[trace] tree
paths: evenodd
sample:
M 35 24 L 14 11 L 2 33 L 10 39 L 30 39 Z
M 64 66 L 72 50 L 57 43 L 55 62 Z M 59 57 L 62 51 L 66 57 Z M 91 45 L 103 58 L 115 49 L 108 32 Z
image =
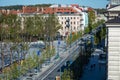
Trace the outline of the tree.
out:
M 49 40 L 52 41 L 53 41 L 53 39 L 59 28 L 60 30 L 61 26 L 62 25 L 60 25 L 58 20 L 56 16 L 53 14 L 49 14 L 48 17 L 44 18 L 46 19 L 45 22 L 45 27 L 48 37 L 49 35 Z
M 35 18 L 34 23 L 34 25 L 37 36 L 38 34 L 38 38 L 41 37 L 39 38 L 44 38 L 44 33 L 46 33 L 45 30 L 45 18 L 44 20 L 43 15 L 35 15 L 34 20 Z
M 66 70 L 68 69 L 65 69 L 61 77 L 61 80 L 74 80 L 72 79 L 73 73 L 70 69 Z
M 92 29 L 93 22 L 94 24 L 95 22 L 95 14 L 94 10 L 88 10 L 88 18 L 89 24 L 88 22 L 89 33 Z

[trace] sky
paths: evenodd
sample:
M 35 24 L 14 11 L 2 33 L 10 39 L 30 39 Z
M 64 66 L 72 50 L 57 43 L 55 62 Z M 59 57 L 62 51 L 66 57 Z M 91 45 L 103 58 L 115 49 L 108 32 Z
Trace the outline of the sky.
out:
M 84 6 L 89 6 L 93 8 L 105 8 L 107 3 L 109 2 L 106 0 L 0 0 L 0 6 L 4 6 L 17 5 L 29 5 L 42 4 L 78 4 Z

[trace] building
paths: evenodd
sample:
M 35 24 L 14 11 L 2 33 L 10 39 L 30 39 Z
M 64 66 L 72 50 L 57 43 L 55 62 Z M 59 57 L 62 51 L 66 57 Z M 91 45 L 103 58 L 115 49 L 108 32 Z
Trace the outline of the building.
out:
M 106 24 L 108 31 L 108 80 L 120 80 L 120 17 L 113 19 L 107 21 Z
M 55 14 L 58 18 L 59 22 L 62 26 L 62 29 L 57 30 L 59 31 L 61 36 L 65 37 L 69 35 L 71 33 L 77 33 L 79 31 L 84 30 L 85 26 L 86 28 L 88 24 L 88 19 L 87 8 L 85 9 L 76 4 L 68 5 L 62 5 L 58 4 L 60 5 L 52 5 L 49 7 L 43 7 L 45 8 L 41 7 L 30 7 L 24 6 L 22 9 L 23 12 L 22 13 L 18 13 L 18 16 L 22 17 L 22 22 L 24 21 L 24 17 L 32 17 L 36 14 L 45 14 L 43 15 L 51 14 Z M 70 26 L 69 29 L 65 26 L 67 25 L 66 21 L 69 17 L 70 22 Z M 21 24 L 22 26 L 23 29 L 24 24 Z
M 110 4 L 113 5 L 119 5 L 120 4 L 120 0 L 110 0 Z
M 107 15 L 106 15 L 108 19 L 108 21 L 106 23 L 108 35 L 107 33 L 107 41 L 108 51 L 107 49 L 108 53 L 108 65 L 107 63 L 108 67 L 107 80 L 120 80 L 120 4 L 119 6 L 120 0 L 111 0 L 109 6 L 107 6 Z
M 62 29 L 59 29 L 60 34 L 64 37 L 65 37 L 69 34 L 71 33 L 75 33 L 81 30 L 83 30 L 84 27 L 82 27 L 83 23 L 82 22 L 82 15 L 80 14 L 57 14 L 58 19 L 60 24 L 62 25 Z M 69 18 L 69 23 L 70 25 L 68 29 L 67 25 L 67 22 L 66 22 Z
M 10 14 L 14 14 L 17 15 L 22 18 L 21 21 L 22 30 L 24 28 L 24 24 L 23 24 L 25 16 L 26 17 L 32 17 L 36 14 L 45 14 L 43 15 L 51 14 L 55 14 L 58 18 L 59 22 L 62 26 L 62 29 L 57 30 L 59 31 L 61 36 L 65 37 L 71 33 L 77 33 L 79 31 L 83 31 L 86 26 L 87 28 L 88 24 L 88 10 L 92 10 L 92 8 L 84 7 L 79 6 L 78 4 L 74 4 L 68 5 L 59 4 L 57 5 L 52 5 L 49 7 L 37 7 L 23 6 L 22 10 L 0 10 L 0 13 L 6 14 L 6 15 Z M 66 21 L 69 17 L 70 23 L 70 25 L 69 30 L 66 26 L 66 24 L 67 26 Z
M 120 5 L 115 5 L 117 6 L 112 6 L 107 9 L 108 14 L 107 12 L 107 18 L 110 19 L 114 19 L 114 17 L 118 16 L 120 13 Z

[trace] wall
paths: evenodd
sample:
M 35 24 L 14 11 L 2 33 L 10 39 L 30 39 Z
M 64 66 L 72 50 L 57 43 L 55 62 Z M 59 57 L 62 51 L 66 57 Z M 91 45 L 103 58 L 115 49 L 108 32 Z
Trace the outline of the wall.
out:
M 120 80 L 120 27 L 109 27 L 108 30 L 108 80 Z

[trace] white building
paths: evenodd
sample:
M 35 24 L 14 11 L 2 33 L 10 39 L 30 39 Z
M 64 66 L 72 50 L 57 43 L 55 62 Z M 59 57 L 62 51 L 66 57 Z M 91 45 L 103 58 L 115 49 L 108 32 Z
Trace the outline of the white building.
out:
M 120 3 L 120 0 L 111 0 L 110 4 L 111 3 L 107 9 L 108 13 L 107 15 L 108 21 L 106 23 L 108 33 L 107 36 L 107 40 L 108 44 L 107 42 L 108 46 L 107 44 L 108 48 L 108 65 L 107 63 L 108 67 L 108 69 L 107 78 L 108 76 L 107 80 L 120 80 L 120 5 L 118 5 L 114 6 L 117 1 L 117 5 L 118 4 Z
M 120 80 L 120 18 L 114 18 L 116 19 L 112 19 L 107 22 L 106 25 L 108 29 L 108 80 Z
M 59 5 L 53 5 L 49 7 L 53 8 L 57 8 L 62 7 L 60 8 L 64 7 L 62 8 L 67 7 L 72 8 L 76 11 L 78 12 L 76 13 L 74 13 L 70 14 L 72 13 L 64 14 L 57 14 L 59 21 L 62 26 L 62 29 L 59 29 L 59 31 L 62 36 L 66 36 L 72 32 L 75 33 L 79 31 L 84 31 L 85 27 L 89 26 L 88 25 L 88 16 L 87 12 L 84 11 L 88 11 L 87 10 L 86 6 L 85 8 L 81 7 L 80 6 L 76 4 L 70 5 L 61 5 L 57 4 Z M 66 24 L 67 26 L 66 21 L 69 17 L 70 23 L 70 27 L 69 30 L 66 26 Z
M 110 0 L 110 4 L 113 5 L 119 5 L 120 4 L 120 0 Z
M 59 31 L 62 36 L 66 36 L 72 32 L 72 33 L 75 32 L 73 33 L 80 31 L 80 30 L 84 30 L 84 27 L 81 25 L 83 25 L 82 20 L 82 14 L 58 14 L 57 16 L 59 20 L 59 22 L 62 26 L 62 29 L 59 29 Z M 68 19 L 69 17 L 69 24 L 70 24 L 69 28 L 65 25 L 67 25 L 67 22 L 66 22 Z
M 23 13 L 18 13 L 18 16 L 21 17 L 22 17 L 22 22 L 21 26 L 22 24 L 22 30 L 24 27 L 24 23 L 23 25 L 24 19 L 24 17 L 32 17 L 36 14 L 51 14 L 49 13 L 54 14 L 58 17 L 59 22 L 62 26 L 62 29 L 57 30 L 61 33 L 59 34 L 64 37 L 70 34 L 71 33 L 77 33 L 79 31 L 83 31 L 86 26 L 87 28 L 88 24 L 88 15 L 86 11 L 81 11 L 85 9 L 81 7 L 79 7 L 79 5 L 74 4 L 76 5 L 74 5 L 53 5 L 47 8 L 44 8 L 44 9 L 39 12 L 41 13 L 37 13 L 35 12 L 29 13 L 29 9 L 27 14 L 27 7 L 25 7 L 26 13 L 25 12 Z M 70 23 L 69 21 L 70 26 L 69 29 L 65 26 L 67 25 L 66 21 L 69 17 Z M 86 10 L 88 9 L 86 8 L 85 8 Z

